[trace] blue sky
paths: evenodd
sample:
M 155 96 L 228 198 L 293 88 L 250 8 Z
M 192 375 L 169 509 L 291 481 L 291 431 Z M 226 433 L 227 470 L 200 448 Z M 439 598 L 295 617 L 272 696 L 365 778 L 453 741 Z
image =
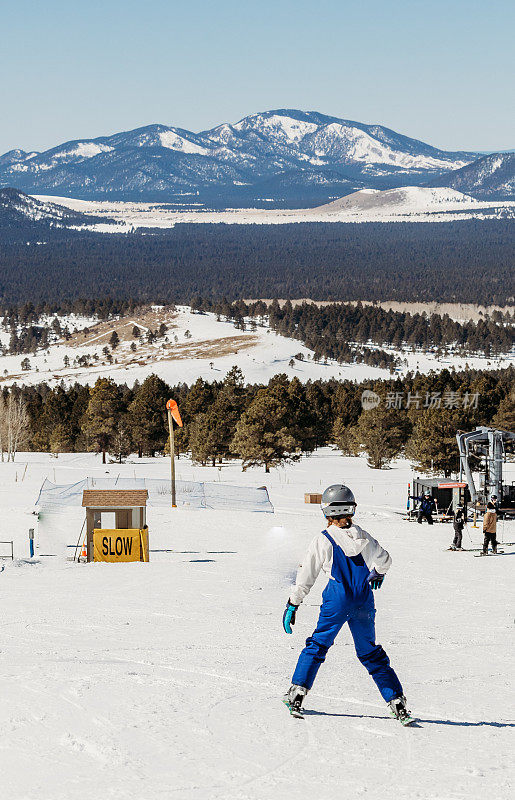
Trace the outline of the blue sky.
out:
M 75 0 L 0 0 L 0 107 L 2 111 L 0 153 L 15 147 L 42 150 L 69 139 L 98 136 L 157 122 L 199 131 L 258 111 L 286 107 L 317 111 L 369 123 L 380 123 L 444 149 L 502 150 L 515 148 L 514 47 L 515 3 L 509 0 L 310 0 L 221 0 L 189 2 L 170 0 L 90 0 L 80 3 Z

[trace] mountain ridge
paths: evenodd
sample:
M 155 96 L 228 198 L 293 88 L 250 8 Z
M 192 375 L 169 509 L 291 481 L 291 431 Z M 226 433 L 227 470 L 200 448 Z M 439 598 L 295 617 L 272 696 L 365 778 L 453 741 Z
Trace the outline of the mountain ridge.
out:
M 463 167 L 447 174 L 445 178 L 441 177 L 432 181 L 428 185 L 432 187 L 438 187 L 445 186 L 465 193 L 469 193 L 478 198 L 492 198 L 507 199 L 515 197 L 515 152 L 500 152 L 486 155 Z
M 139 199 L 175 201 L 186 207 L 201 204 L 205 206 L 251 205 L 295 207 L 316 205 L 363 188 L 395 188 L 402 185 L 425 184 L 476 160 L 479 154 L 465 151 L 446 152 L 377 124 L 370 125 L 311 111 L 306 112 L 294 109 L 277 109 L 245 116 L 236 123 L 224 123 L 198 133 L 158 123 L 107 136 L 70 140 L 39 153 L 14 149 L 0 156 L 0 186 L 12 186 L 28 193 L 66 195 L 87 199 Z

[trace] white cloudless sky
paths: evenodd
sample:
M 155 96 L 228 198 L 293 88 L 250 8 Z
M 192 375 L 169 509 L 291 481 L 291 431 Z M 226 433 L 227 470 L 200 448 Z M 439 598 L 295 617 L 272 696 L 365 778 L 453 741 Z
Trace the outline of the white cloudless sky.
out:
M 43 150 L 67 140 L 99 136 L 158 122 L 198 131 L 257 112 L 276 108 L 313 110 L 348 119 L 381 124 L 444 149 L 502 150 L 515 148 L 514 50 L 515 4 L 512 0 L 307 0 L 229 0 L 187 2 L 172 0 L 88 0 L 87 4 L 68 0 L 0 0 L 0 153 L 16 147 Z

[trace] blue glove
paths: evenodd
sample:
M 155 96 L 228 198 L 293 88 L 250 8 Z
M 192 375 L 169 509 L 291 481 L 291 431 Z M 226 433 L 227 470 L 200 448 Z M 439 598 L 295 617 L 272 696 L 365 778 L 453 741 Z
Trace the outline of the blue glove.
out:
M 384 580 L 385 575 L 377 572 L 375 568 L 373 568 L 369 575 L 367 579 L 372 589 L 375 590 L 380 588 Z
M 295 624 L 296 611 L 298 606 L 294 605 L 288 600 L 285 610 L 283 614 L 283 628 L 287 634 L 292 634 L 293 632 L 290 626 Z

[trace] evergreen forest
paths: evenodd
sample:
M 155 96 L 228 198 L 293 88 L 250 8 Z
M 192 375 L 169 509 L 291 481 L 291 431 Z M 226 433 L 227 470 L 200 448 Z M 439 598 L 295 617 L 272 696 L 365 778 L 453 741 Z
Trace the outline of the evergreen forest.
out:
M 364 300 L 434 301 L 506 305 L 515 297 L 513 223 L 508 220 L 470 220 L 447 223 L 364 223 L 360 224 L 312 223 L 273 225 L 181 224 L 169 230 L 148 229 L 132 233 L 111 235 L 47 229 L 0 230 L 0 304 L 70 301 L 86 296 L 138 302 L 187 303 L 195 293 L 211 299 L 266 298 L 306 298 L 337 301 Z
M 371 467 L 384 468 L 398 455 L 405 454 L 418 469 L 448 476 L 459 468 L 455 436 L 457 430 L 467 430 L 484 423 L 515 431 L 515 368 L 489 372 L 469 370 L 414 375 L 377 381 L 311 381 L 305 384 L 280 374 L 264 385 L 245 384 L 240 370 L 236 366 L 220 381 L 209 383 L 200 378 L 192 385 L 169 386 L 155 374 L 132 386 L 118 385 L 110 378 L 99 378 L 93 386 L 74 385 L 51 388 L 46 384 L 5 388 L 0 394 L 0 448 L 10 459 L 15 457 L 11 443 L 15 427 L 16 449 L 52 452 L 94 451 L 103 453 L 104 460 L 122 461 L 132 454 L 151 456 L 168 451 L 168 435 L 165 405 L 170 396 L 178 402 L 185 427 L 176 431 L 176 447 L 179 454 L 189 453 L 198 464 L 222 464 L 228 459 L 241 459 L 243 468 L 258 464 L 266 470 L 314 451 L 318 447 L 332 445 L 346 455 L 364 453 Z M 372 409 L 362 407 L 363 392 L 376 392 L 380 402 Z

